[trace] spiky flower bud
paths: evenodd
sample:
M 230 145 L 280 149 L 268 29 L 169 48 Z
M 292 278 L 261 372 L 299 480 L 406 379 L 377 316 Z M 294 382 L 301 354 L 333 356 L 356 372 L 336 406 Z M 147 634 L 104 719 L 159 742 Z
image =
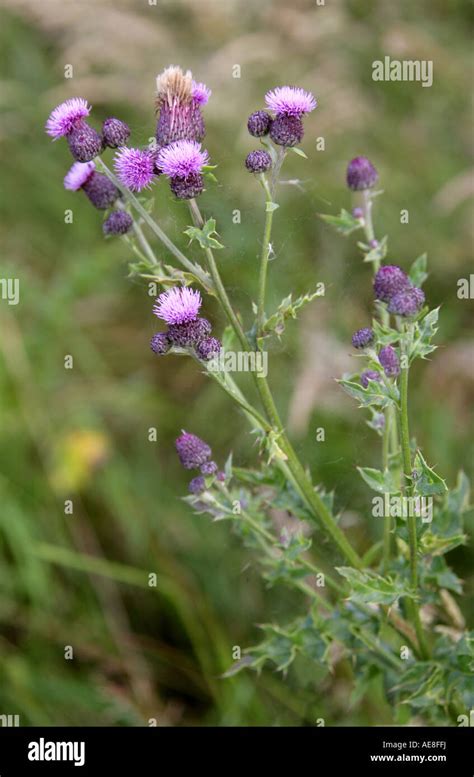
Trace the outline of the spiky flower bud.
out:
M 416 316 L 423 306 L 425 301 L 425 295 L 421 288 L 411 287 L 403 290 L 391 297 L 388 307 L 388 311 L 393 314 L 407 317 Z
M 188 486 L 189 492 L 194 495 L 198 495 L 205 491 L 206 488 L 205 479 L 202 475 L 196 477 L 191 480 Z
M 163 355 L 167 353 L 170 349 L 172 344 L 167 334 L 168 333 L 160 332 L 155 334 L 152 338 L 150 342 L 150 347 L 152 351 L 158 355 Z
M 257 137 L 263 137 L 269 133 L 272 121 L 270 114 L 263 110 L 258 110 L 250 115 L 248 119 L 247 126 L 250 135 Z
M 197 469 L 211 458 L 212 452 L 211 447 L 194 434 L 188 433 L 183 430 L 181 435 L 177 438 L 175 443 L 179 458 L 182 465 L 185 469 Z
M 389 345 L 387 345 L 380 350 L 378 357 L 380 363 L 384 369 L 385 373 L 388 377 L 395 377 L 399 375 L 400 371 L 400 362 L 397 353 L 393 347 Z
M 205 338 L 211 333 L 211 326 L 208 320 L 200 317 L 195 320 L 179 324 L 170 325 L 168 329 L 168 336 L 172 344 L 175 346 L 183 348 L 195 346 L 204 338 Z
M 183 200 L 197 198 L 204 190 L 204 181 L 203 176 L 199 173 L 192 173 L 185 177 L 177 176 L 170 179 L 170 189 L 177 198 Z
M 366 370 L 361 373 L 360 378 L 361 384 L 363 388 L 367 388 L 369 384 L 369 380 L 381 382 L 381 377 L 380 373 L 374 370 Z
M 211 461 L 204 463 L 200 468 L 201 473 L 205 476 L 209 476 L 214 474 L 216 473 L 218 468 L 216 462 L 212 461 Z
M 361 328 L 354 333 L 352 337 L 352 343 L 353 347 L 357 349 L 361 349 L 365 348 L 369 345 L 374 342 L 374 331 L 370 328 Z
M 114 117 L 110 117 L 103 122 L 102 132 L 104 143 L 111 148 L 116 148 L 125 145 L 130 135 L 130 129 L 126 123 Z
M 303 122 L 300 116 L 296 116 L 284 114 L 281 114 L 276 116 L 271 125 L 270 132 L 270 136 L 274 143 L 286 147 L 292 147 L 298 145 L 302 141 L 304 134 Z
M 203 360 L 203 361 L 207 361 L 213 358 L 219 354 L 222 348 L 220 341 L 214 337 L 207 337 L 199 341 L 196 346 L 196 352 L 199 358 Z
M 95 157 L 101 154 L 103 149 L 102 138 L 99 133 L 84 121 L 77 122 L 72 130 L 67 136 L 68 143 L 72 156 L 78 161 L 83 163 L 91 160 Z
M 105 235 L 121 235 L 125 234 L 131 230 L 133 225 L 133 220 L 129 213 L 120 209 L 119 211 L 112 211 L 103 224 L 103 231 Z
M 351 160 L 348 166 L 346 175 L 348 187 L 354 191 L 370 189 L 374 186 L 378 178 L 378 174 L 377 171 L 370 161 L 370 160 L 363 156 L 359 156 Z
M 256 173 L 263 173 L 270 169 L 272 165 L 272 160 L 270 154 L 264 150 L 254 150 L 247 155 L 245 162 L 246 167 L 249 172 Z
M 82 187 L 92 204 L 99 210 L 104 210 L 112 206 L 120 194 L 115 185 L 104 175 L 94 171 Z
M 408 277 L 400 267 L 391 265 L 385 265 L 380 268 L 375 275 L 373 287 L 376 299 L 387 302 L 396 294 L 410 288 L 410 282 Z

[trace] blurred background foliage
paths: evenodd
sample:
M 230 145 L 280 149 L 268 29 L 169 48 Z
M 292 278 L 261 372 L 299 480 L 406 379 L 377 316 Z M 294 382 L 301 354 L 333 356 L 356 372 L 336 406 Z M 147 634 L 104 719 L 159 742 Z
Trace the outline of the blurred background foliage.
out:
M 337 504 L 353 541 L 365 550 L 381 531 L 369 514 L 371 496 L 355 471 L 357 465 L 377 466 L 380 445 L 359 411 L 334 383 L 334 378 L 355 365 L 348 342 L 352 330 L 369 322 L 371 299 L 370 270 L 362 264 L 354 241 L 336 237 L 316 216 L 351 206 L 344 180 L 347 160 L 366 153 L 377 166 L 385 193 L 375 209 L 376 232 L 390 235 L 389 259 L 406 267 L 425 250 L 429 257 L 428 300 L 442 307 L 438 351 L 413 377 L 411 403 L 413 427 L 430 463 L 453 484 L 458 469 L 472 470 L 473 343 L 469 338 L 471 301 L 457 299 L 457 280 L 471 273 L 471 128 L 467 90 L 472 67 L 471 39 L 472 5 L 468 0 L 327 0 L 323 7 L 313 0 L 224 0 L 158 0 L 156 5 L 136 1 L 0 0 L 2 189 L 1 193 L 2 277 L 20 278 L 21 298 L 17 308 L 0 302 L 0 474 L 0 714 L 21 714 L 21 724 L 142 725 L 154 717 L 159 725 L 312 724 L 321 716 L 330 724 L 391 723 L 392 715 L 377 684 L 356 704 L 350 704 L 350 679 L 341 671 L 321 684 L 313 666 L 297 665 L 286 680 L 272 672 L 219 679 L 232 660 L 232 645 L 250 645 L 259 640 L 258 623 L 292 618 L 306 603 L 284 590 L 265 590 L 254 561 L 224 526 L 192 515 L 181 500 L 188 482 L 175 457 L 174 440 L 182 427 L 207 439 L 221 464 L 231 450 L 240 465 L 254 461 L 257 454 L 240 415 L 188 359 L 154 359 L 147 344 L 155 328 L 146 287 L 126 277 L 130 254 L 124 242 L 102 240 L 100 216 L 82 195 L 64 192 L 61 181 L 71 161 L 64 141 L 52 145 L 42 129 L 52 106 L 71 96 L 85 96 L 94 107 L 93 122 L 116 114 L 131 124 L 133 144 L 145 144 L 154 132 L 154 78 L 168 63 L 181 64 L 214 90 L 206 110 L 208 147 L 220 182 L 200 198 L 205 214 L 215 216 L 226 250 L 219 253 L 224 278 L 243 316 L 250 314 L 262 222 L 261 191 L 242 166 L 253 141 L 246 132 L 246 115 L 261 106 L 266 89 L 291 82 L 314 91 L 320 106 L 306 121 L 305 160 L 291 154 L 284 175 L 302 185 L 281 187 L 274 238 L 276 258 L 271 265 L 269 309 L 289 292 L 302 293 L 325 281 L 327 290 L 271 350 L 269 376 L 296 445 L 317 481 L 337 490 Z M 372 82 L 371 62 L 387 56 L 434 60 L 434 84 Z M 156 210 L 167 229 L 178 238 L 189 217 L 160 183 L 156 188 Z M 452 553 L 449 559 L 465 583 L 464 613 L 472 625 L 472 552 L 465 548 Z M 224 323 L 208 301 L 205 309 L 218 330 Z M 326 442 L 316 442 L 316 428 L 326 428 Z M 400 209 L 409 210 L 409 225 L 400 225 Z M 74 224 L 65 224 L 64 212 L 73 208 Z M 67 645 L 74 647 L 74 661 L 63 658 Z M 325 137 L 325 152 L 316 151 L 316 138 Z M 157 428 L 157 442 L 148 442 L 148 428 Z M 156 588 L 148 588 L 148 574 L 157 573 Z M 74 369 L 64 369 L 65 356 L 73 355 Z M 66 65 L 73 65 L 73 80 L 63 78 Z M 65 500 L 73 500 L 73 514 L 65 514 Z M 234 210 L 241 210 L 241 224 L 233 224 Z M 233 65 L 241 65 L 241 78 L 233 78 Z

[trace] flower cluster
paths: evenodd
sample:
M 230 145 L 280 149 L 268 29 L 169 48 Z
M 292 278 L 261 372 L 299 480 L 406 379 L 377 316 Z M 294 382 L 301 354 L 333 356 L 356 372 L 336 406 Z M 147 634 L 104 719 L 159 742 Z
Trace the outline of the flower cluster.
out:
M 181 435 L 177 438 L 175 443 L 177 452 L 181 464 L 187 470 L 199 469 L 201 474 L 193 478 L 189 484 L 189 490 L 193 495 L 197 495 L 206 490 L 206 478 L 216 475 L 217 479 L 221 481 L 225 481 L 225 474 L 222 472 L 218 472 L 218 465 L 211 459 L 212 453 L 210 446 L 197 436 L 183 430 Z
M 86 100 L 81 98 L 72 98 L 62 103 L 53 110 L 46 123 L 46 132 L 55 140 L 65 136 L 72 156 L 76 160 L 64 178 L 64 187 L 71 191 L 83 191 L 93 206 L 100 210 L 111 209 L 121 196 L 119 190 L 107 176 L 97 171 L 93 159 L 101 154 L 106 147 L 114 148 L 125 146 L 130 134 L 130 129 L 124 122 L 114 117 L 107 118 L 103 123 L 101 134 L 89 125 L 86 120 L 90 113 L 91 109 Z M 102 225 L 105 236 L 124 234 L 131 230 L 133 223 L 131 216 L 124 210 L 112 210 Z
M 304 131 L 302 117 L 316 108 L 317 104 L 316 100 L 312 94 L 300 88 L 288 86 L 282 86 L 269 91 L 265 96 L 266 105 L 268 110 L 257 110 L 250 115 L 247 122 L 248 133 L 257 138 L 262 138 L 268 135 L 276 145 L 287 148 L 298 145 L 303 139 Z M 246 158 L 245 163 L 248 170 L 253 173 L 264 173 L 272 166 L 272 159 L 268 152 L 261 150 L 251 152 Z M 273 116 L 268 111 L 273 112 Z
M 388 304 L 388 312 L 398 316 L 409 317 L 415 316 L 419 313 L 425 302 L 425 297 L 424 292 L 420 288 L 413 286 L 410 280 L 400 267 L 393 265 L 385 265 L 380 268 L 375 275 L 374 284 L 374 290 L 375 298 L 380 301 Z
M 156 316 L 164 321 L 168 326 L 166 332 L 156 333 L 151 340 L 150 347 L 158 355 L 165 355 L 172 347 L 188 349 L 192 348 L 200 360 L 207 361 L 218 355 L 221 350 L 221 342 L 216 338 L 211 336 L 212 328 L 210 322 L 206 319 L 198 316 L 202 301 L 199 291 L 186 287 L 174 287 L 169 290 L 160 294 L 153 309 Z

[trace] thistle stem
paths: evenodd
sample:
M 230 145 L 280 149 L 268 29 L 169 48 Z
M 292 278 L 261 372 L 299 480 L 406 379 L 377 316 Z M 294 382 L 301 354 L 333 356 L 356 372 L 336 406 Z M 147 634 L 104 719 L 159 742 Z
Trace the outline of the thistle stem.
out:
M 257 314 L 257 339 L 262 336 L 265 317 L 265 305 L 266 283 L 269 257 L 271 242 L 270 244 L 272 226 L 274 205 L 271 193 L 265 175 L 261 174 L 260 179 L 266 195 L 266 207 L 264 232 L 262 244 L 260 261 L 259 284 Z
M 399 417 L 403 467 L 405 478 L 404 490 L 407 497 L 411 497 L 413 489 L 412 484 L 412 460 L 411 455 L 408 410 L 408 388 L 409 370 L 408 359 L 402 339 L 401 353 L 402 357 L 402 366 L 400 374 L 400 412 Z M 412 510 L 408 510 L 407 524 L 408 528 L 410 555 L 410 582 L 415 595 L 418 594 L 418 563 L 417 540 L 416 518 Z M 429 659 L 430 651 L 426 639 L 416 602 L 408 597 L 407 602 L 407 608 L 414 626 L 422 659 Z

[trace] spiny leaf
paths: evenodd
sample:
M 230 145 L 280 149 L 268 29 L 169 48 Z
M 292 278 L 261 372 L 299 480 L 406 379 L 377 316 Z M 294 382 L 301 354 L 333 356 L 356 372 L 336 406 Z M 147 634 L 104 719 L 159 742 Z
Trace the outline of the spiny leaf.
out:
M 351 586 L 350 600 L 356 602 L 389 605 L 397 601 L 400 597 L 404 596 L 413 595 L 413 593 L 406 583 L 401 580 L 382 577 L 374 572 L 370 571 L 363 572 L 350 567 L 336 567 L 336 571 L 348 580 Z
M 342 209 L 339 215 L 335 216 L 330 214 L 318 214 L 321 219 L 336 229 L 336 231 L 344 235 L 348 235 L 357 230 L 362 228 L 361 220 L 356 218 L 350 213 L 344 209 Z
M 216 227 L 216 219 L 210 218 L 201 229 L 193 226 L 187 228 L 184 232 L 190 239 L 190 241 L 197 240 L 202 248 L 221 249 L 225 247 L 216 239 L 212 236 L 217 234 L 215 227 Z

